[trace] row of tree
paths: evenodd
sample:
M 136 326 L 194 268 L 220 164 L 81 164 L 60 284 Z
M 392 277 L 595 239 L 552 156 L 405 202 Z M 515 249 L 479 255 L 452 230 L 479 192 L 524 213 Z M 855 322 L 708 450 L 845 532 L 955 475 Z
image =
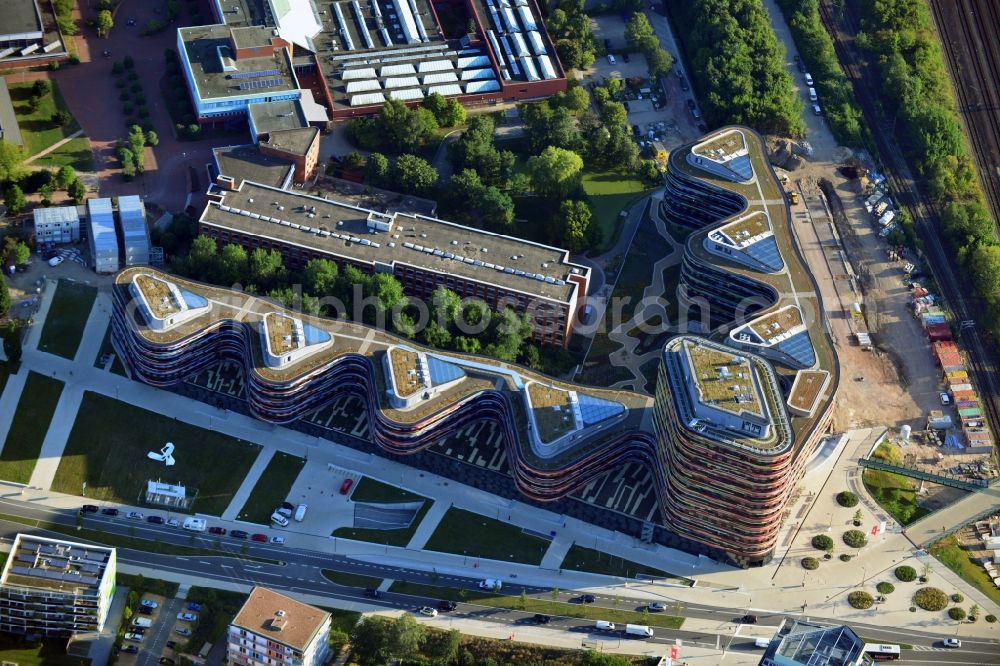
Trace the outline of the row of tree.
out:
M 311 259 L 300 274 L 286 269 L 279 251 L 257 248 L 249 253 L 240 245 L 227 244 L 219 248 L 215 240 L 206 236 L 197 236 L 186 255 L 174 258 L 172 265 L 176 272 L 202 281 L 225 285 L 240 284 L 246 292 L 264 294 L 281 302 L 287 307 L 311 314 L 352 319 L 371 325 L 382 325 L 404 337 L 419 340 L 432 347 L 468 353 L 483 353 L 491 357 L 512 362 L 519 360 L 537 368 L 541 362 L 538 349 L 530 343 L 532 328 L 526 316 L 518 315 L 508 308 L 493 312 L 484 301 L 476 299 L 461 299 L 455 292 L 442 288 L 436 289 L 424 312 L 407 298 L 400 282 L 392 275 L 384 273 L 367 274 L 350 265 L 340 269 L 332 260 Z
M 763 132 L 800 136 L 805 132 L 802 117 L 803 104 L 793 87 L 792 80 L 785 68 L 784 50 L 774 33 L 769 17 L 760 0 L 690 0 L 686 2 L 665 2 L 688 62 L 707 125 L 744 124 Z
M 368 150 L 383 147 L 402 152 L 414 152 L 424 145 L 443 127 L 452 127 L 463 124 L 466 119 L 466 111 L 455 98 L 446 99 L 437 92 L 426 96 L 420 107 L 410 108 L 401 100 L 389 100 L 384 104 L 375 118 L 356 118 L 349 121 L 346 127 L 347 136 L 355 145 Z
M 138 174 L 144 173 L 144 147 L 149 146 L 154 146 L 158 144 L 158 137 L 155 131 L 145 131 L 138 125 L 132 125 L 127 138 L 119 140 L 116 144 L 116 154 L 121 164 L 123 178 L 127 181 L 132 180 Z
M 776 0 L 784 15 L 791 30 L 800 55 L 814 78 L 815 84 L 826 118 L 835 137 L 843 145 L 859 145 L 864 142 L 868 130 L 862 126 L 862 116 L 853 92 L 853 88 L 844 73 L 836 54 L 832 38 L 821 23 L 818 0 Z
M 909 0 L 864 0 L 860 3 L 863 19 L 863 34 L 858 35 L 858 45 L 876 55 L 882 73 L 883 93 L 896 115 L 907 141 L 911 158 L 928 184 L 929 193 L 941 212 L 943 230 L 978 295 L 987 303 L 988 322 L 995 332 L 1000 332 L 1000 252 L 995 225 L 985 204 L 958 116 L 957 107 L 927 5 Z
M 627 24 L 625 35 L 629 47 L 638 50 L 644 54 L 646 60 L 650 78 L 654 81 L 669 74 L 673 64 L 673 58 L 662 47 L 645 13 L 637 11 L 633 13 Z
M 54 172 L 44 169 L 32 172 L 22 169 L 23 154 L 17 147 L 0 138 L 0 189 L 3 193 L 4 203 L 9 213 L 16 215 L 23 211 L 27 203 L 26 191 L 40 193 L 42 206 L 52 205 L 52 198 L 56 190 L 65 190 L 75 204 L 83 203 L 86 193 L 86 187 L 79 179 L 74 169 L 67 165 Z
M 554 0 L 546 24 L 547 29 L 554 42 L 560 61 L 566 69 L 586 69 L 594 63 L 598 49 L 596 41 L 591 30 L 591 19 L 586 13 L 584 0 Z

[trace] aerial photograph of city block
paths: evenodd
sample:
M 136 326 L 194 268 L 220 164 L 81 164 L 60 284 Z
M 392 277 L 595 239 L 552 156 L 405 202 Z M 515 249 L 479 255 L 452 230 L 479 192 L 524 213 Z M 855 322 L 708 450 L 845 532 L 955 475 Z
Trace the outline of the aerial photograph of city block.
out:
M 0 665 L 5 666 L 721 666 L 1000 665 L 1000 289 L 1000 3 L 996 0 L 0 0 Z

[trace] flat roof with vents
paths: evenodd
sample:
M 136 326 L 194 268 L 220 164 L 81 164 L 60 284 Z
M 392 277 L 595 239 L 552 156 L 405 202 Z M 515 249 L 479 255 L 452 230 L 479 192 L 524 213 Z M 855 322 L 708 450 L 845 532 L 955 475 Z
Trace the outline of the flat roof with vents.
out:
M 328 625 L 331 617 L 329 613 L 266 588 L 255 586 L 230 625 L 247 631 L 303 653 L 316 640 L 326 640 L 326 636 L 319 636 L 320 632 Z
M 221 191 L 222 202 L 209 202 L 199 221 L 220 228 L 310 248 L 363 263 L 388 265 L 404 264 L 473 279 L 559 302 L 569 301 L 576 287 L 568 279 L 572 274 L 587 275 L 588 268 L 568 262 L 568 251 L 516 238 L 494 234 L 429 217 L 382 213 L 340 202 L 311 196 L 294 191 L 285 191 L 247 181 L 237 191 Z M 375 225 L 389 230 L 375 231 Z
M 37 588 L 77 594 L 96 593 L 100 586 L 105 573 L 115 556 L 115 549 L 18 533 L 4 568 L 0 585 Z

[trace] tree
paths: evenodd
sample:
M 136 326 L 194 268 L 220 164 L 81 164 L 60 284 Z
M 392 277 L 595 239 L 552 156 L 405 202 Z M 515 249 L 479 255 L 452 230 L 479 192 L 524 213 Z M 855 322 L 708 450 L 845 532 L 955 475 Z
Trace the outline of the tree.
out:
M 385 273 L 376 273 L 371 279 L 369 283 L 370 294 L 378 300 L 378 306 L 381 311 L 386 312 L 392 311 L 395 308 L 403 306 L 407 300 L 402 285 L 393 275 Z
M 132 125 L 129 132 L 128 141 L 129 147 L 133 154 L 137 171 L 141 173 L 144 171 L 144 157 L 146 142 L 146 137 L 142 128 L 138 125 Z
M 409 109 L 404 102 L 397 100 L 389 100 L 384 104 L 376 121 L 382 143 L 398 147 L 404 151 L 411 151 L 422 145 L 427 138 L 438 129 L 438 124 L 433 114 L 426 108 Z
M 113 14 L 108 10 L 103 10 L 98 13 L 96 25 L 99 36 L 106 38 L 110 30 L 114 26 Z
M 391 166 L 386 156 L 381 153 L 374 152 L 369 155 L 366 167 L 366 181 L 371 185 L 377 187 L 382 187 L 386 185 L 389 178 Z
M 590 208 L 584 201 L 564 200 L 560 204 L 555 220 L 556 229 L 552 240 L 573 252 L 578 252 L 587 248 L 594 236 L 595 225 Z
M 11 298 L 6 281 L 1 275 L 0 277 L 0 318 L 6 316 L 9 311 L 11 303 Z
M 581 157 L 572 151 L 550 146 L 540 154 L 528 159 L 527 170 L 531 178 L 533 188 L 540 195 L 555 198 L 565 197 L 578 185 L 583 165 L 583 161 Z
M 446 111 L 447 105 L 446 99 L 439 92 L 433 92 L 424 99 L 421 106 L 432 113 L 440 126 L 447 126 L 442 122 L 442 118 Z
M 157 132 L 150 130 L 145 133 L 145 141 L 146 145 L 151 146 L 157 146 L 159 141 Z
M 623 104 L 619 102 L 611 101 L 602 106 L 600 112 L 602 121 L 607 128 L 620 128 L 627 124 L 628 120 L 626 111 Z
M 55 189 L 52 183 L 46 183 L 39 188 L 39 193 L 41 197 L 41 203 L 43 207 L 49 207 L 52 203 L 52 196 L 55 190 Z
M 40 97 L 44 97 L 52 92 L 52 85 L 48 80 L 40 79 L 34 82 L 32 86 L 32 90 L 34 94 Z
M 73 121 L 73 117 L 67 110 L 60 110 L 53 114 L 52 119 L 53 124 L 62 127 L 69 125 Z
M 332 294 L 336 288 L 339 273 L 337 264 L 332 261 L 324 259 L 312 259 L 305 265 L 304 278 L 306 291 L 314 296 L 321 297 Z
M 438 120 L 441 127 L 453 127 L 464 124 L 467 118 L 467 113 L 464 107 L 455 99 L 451 98 L 447 102 L 446 108 L 441 116 Z
M 446 203 L 450 212 L 449 219 L 467 223 L 471 222 L 481 199 L 484 187 L 479 174 L 472 169 L 466 168 L 452 175 L 445 191 Z
M 414 155 L 405 154 L 398 157 L 393 169 L 393 179 L 398 187 L 405 192 L 421 195 L 429 191 L 436 183 L 439 175 L 436 169 L 425 160 Z
M 217 245 L 215 239 L 200 235 L 193 240 L 187 257 L 186 268 L 191 277 L 208 281 L 214 281 L 218 268 Z
M 21 328 L 17 320 L 9 320 L 0 327 L 0 335 L 3 339 L 3 348 L 9 362 L 15 366 L 19 363 L 22 355 L 21 332 Z
M 640 12 L 635 12 L 626 24 L 625 35 L 626 41 L 630 47 L 637 50 L 644 51 L 649 47 L 650 43 L 657 44 L 658 41 L 653 28 L 645 14 Z
M 528 605 L 528 596 L 526 591 L 523 587 L 518 600 L 518 607 L 522 610 L 526 610 Z
M 443 286 L 439 286 L 432 292 L 429 306 L 431 320 L 437 323 L 446 329 L 450 329 L 454 325 L 460 314 L 462 309 L 462 304 L 461 297 L 455 292 Z
M 61 167 L 55 174 L 53 181 L 59 189 L 67 189 L 71 184 L 77 180 L 77 175 L 74 169 L 70 166 L 66 165 Z
M 365 162 L 364 157 L 356 151 L 352 151 L 343 159 L 344 167 L 349 170 L 356 170 L 361 168 Z
M 631 661 L 620 655 L 596 652 L 591 648 L 581 654 L 577 662 L 577 666 L 630 666 Z
M 490 230 L 502 233 L 510 231 L 514 221 L 515 211 L 513 201 L 509 195 L 493 185 L 483 190 L 479 204 L 479 211 L 486 227 Z
M 23 160 L 23 155 L 18 147 L 0 138 L 0 181 L 7 181 L 16 180 L 19 176 L 21 172 L 21 164 Z
M 590 99 L 586 89 L 580 84 L 573 85 L 571 84 L 566 91 L 558 97 L 557 103 L 575 114 L 581 113 L 589 108 Z
M 644 52 L 650 77 L 654 80 L 665 76 L 669 74 L 673 66 L 674 62 L 670 54 L 658 45 Z
M 436 663 L 441 664 L 449 664 L 453 663 L 458 653 L 461 641 L 461 633 L 455 629 L 449 631 L 428 637 L 423 652 Z
M 425 638 L 425 628 L 415 620 L 411 614 L 405 613 L 389 623 L 386 639 L 388 651 L 392 656 L 404 662 L 414 656 L 418 651 Z
M 249 282 L 255 285 L 260 289 L 265 291 L 276 286 L 284 280 L 286 272 L 284 267 L 281 253 L 276 250 L 265 250 L 261 248 L 255 248 L 249 258 Z
M 233 243 L 228 243 L 223 247 L 218 259 L 219 269 L 219 279 L 223 284 L 232 285 L 239 283 L 245 283 L 248 278 L 249 257 L 245 249 L 240 245 Z
M 436 321 L 431 320 L 424 328 L 421 334 L 422 341 L 429 346 L 441 349 L 447 349 L 451 342 L 451 334 L 447 329 L 441 326 Z
M 5 190 L 5 204 L 9 213 L 16 215 L 21 213 L 27 203 L 26 198 L 20 186 L 15 183 L 9 183 Z
M 361 664 L 370 665 L 387 663 L 390 655 L 388 648 L 388 621 L 381 617 L 369 616 L 363 616 L 360 622 L 356 624 L 350 633 L 350 642 L 355 655 Z

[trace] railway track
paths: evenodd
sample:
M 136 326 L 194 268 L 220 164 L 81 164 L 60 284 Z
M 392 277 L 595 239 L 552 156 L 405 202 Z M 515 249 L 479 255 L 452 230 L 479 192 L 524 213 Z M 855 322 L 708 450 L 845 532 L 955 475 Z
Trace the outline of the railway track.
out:
M 989 208 L 995 222 L 1000 220 L 1000 175 L 997 171 L 1000 160 L 1000 109 L 996 106 L 1000 98 L 1000 54 L 995 46 L 1000 39 L 1000 10 L 994 0 L 930 0 L 930 6 L 960 105 L 959 109 L 967 135 L 971 142 L 980 182 L 987 199 Z
M 881 79 L 873 64 L 861 65 L 849 43 L 847 34 L 831 11 L 827 0 L 821 0 L 819 4 L 821 18 L 827 31 L 832 35 L 836 52 L 847 76 L 851 82 L 863 114 L 870 126 L 889 186 L 898 202 L 910 211 L 917 231 L 923 243 L 929 266 L 945 298 L 959 321 L 972 321 L 984 312 L 982 304 L 966 296 L 968 292 L 957 275 L 954 258 L 939 237 L 940 220 L 935 206 L 920 190 L 904 158 L 902 150 L 891 138 L 891 130 L 881 129 L 881 120 L 876 107 L 880 92 L 876 83 Z M 1000 380 L 997 376 L 997 359 L 988 339 L 974 325 L 961 330 L 961 340 L 969 360 L 969 369 L 979 391 L 986 417 L 994 434 L 1000 427 Z M 849 1 L 844 5 L 843 22 L 849 34 L 858 34 L 860 21 Z

